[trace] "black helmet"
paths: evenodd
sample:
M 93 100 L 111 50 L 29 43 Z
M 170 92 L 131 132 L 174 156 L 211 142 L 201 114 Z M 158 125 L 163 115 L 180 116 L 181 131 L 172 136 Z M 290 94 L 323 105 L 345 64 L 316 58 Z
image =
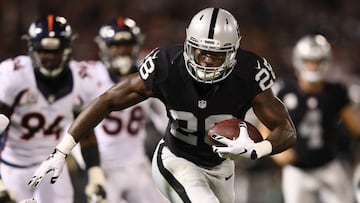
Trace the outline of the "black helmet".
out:
M 108 68 L 118 71 L 122 75 L 129 73 L 135 65 L 138 56 L 145 37 L 141 32 L 135 21 L 128 17 L 118 16 L 100 27 L 98 35 L 95 39 L 98 45 L 100 50 L 99 54 L 102 60 Z M 122 46 L 132 46 L 130 52 L 126 54 L 111 53 L 109 47 L 113 45 Z
M 71 47 L 71 43 L 74 38 L 71 27 L 67 21 L 64 17 L 50 14 L 39 18 L 31 24 L 28 30 L 28 33 L 25 37 L 28 42 L 29 53 L 31 57 L 34 67 L 43 75 L 51 78 L 56 77 L 61 74 L 66 66 L 67 66 L 71 56 L 72 51 Z M 55 60 L 48 59 L 45 65 L 43 58 L 42 60 L 39 54 L 41 52 L 50 52 L 58 54 L 61 54 L 59 59 Z

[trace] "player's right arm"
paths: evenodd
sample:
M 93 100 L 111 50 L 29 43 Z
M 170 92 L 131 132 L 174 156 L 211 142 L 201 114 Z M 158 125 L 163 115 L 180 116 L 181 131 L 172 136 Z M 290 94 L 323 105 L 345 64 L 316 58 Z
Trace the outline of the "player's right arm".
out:
M 128 107 L 138 103 L 154 95 L 152 91 L 149 87 L 149 81 L 161 80 L 158 68 L 166 66 L 163 58 L 159 57 L 160 50 L 156 48 L 146 56 L 138 72 L 129 75 L 125 77 L 118 83 L 108 90 L 103 94 L 95 99 L 89 106 L 80 113 L 71 126 L 68 132 L 74 139 L 77 143 L 81 138 L 87 134 L 90 129 L 92 129 L 112 111 L 122 110 Z M 154 80 L 155 72 L 159 74 Z
M 155 67 L 161 67 L 165 65 L 155 65 L 158 58 L 159 49 L 156 49 L 146 56 L 139 72 L 134 73 L 125 77 L 118 83 L 96 98 L 79 114 L 70 127 L 67 134 L 63 138 L 49 158 L 42 163 L 28 183 L 31 186 L 38 186 L 45 175 L 51 171 L 54 171 L 53 177 L 51 178 L 51 182 L 54 183 L 60 174 L 65 163 L 66 156 L 70 153 L 74 146 L 96 126 L 112 111 L 121 110 L 138 103 L 153 95 L 151 88 L 149 86 L 148 81 L 153 81 L 155 76 Z
M 54 183 L 60 174 L 65 163 L 65 158 L 71 151 L 76 144 L 85 136 L 102 120 L 112 111 L 117 110 L 121 110 L 147 99 L 152 94 L 143 81 L 139 73 L 135 73 L 128 76 L 91 102 L 78 116 L 74 121 L 68 131 L 68 132 L 57 146 L 53 154 L 51 154 L 49 158 L 43 162 L 29 182 L 28 185 L 37 187 L 45 175 L 51 171 L 54 171 L 51 183 Z
M 146 99 L 151 95 L 151 91 L 149 91 L 142 79 L 140 77 L 139 73 L 135 73 L 130 75 L 98 97 L 85 109 L 81 113 L 75 120 L 71 126 L 68 132 L 70 134 L 73 136 L 76 142 L 78 141 L 92 129 L 112 111 L 122 110 L 126 108 L 142 101 Z

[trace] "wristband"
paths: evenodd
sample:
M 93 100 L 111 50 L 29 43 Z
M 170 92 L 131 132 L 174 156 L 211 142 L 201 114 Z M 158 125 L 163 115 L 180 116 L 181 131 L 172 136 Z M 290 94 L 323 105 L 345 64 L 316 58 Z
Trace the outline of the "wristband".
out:
M 66 155 L 70 154 L 71 151 L 75 146 L 77 144 L 74 139 L 73 136 L 68 133 L 67 132 L 61 141 L 56 147 L 56 149 L 60 151 L 61 152 Z
M 255 148 L 257 156 L 257 158 L 260 158 L 264 156 L 269 155 L 272 151 L 272 146 L 271 142 L 267 140 L 263 140 L 263 141 L 256 143 L 255 144 Z

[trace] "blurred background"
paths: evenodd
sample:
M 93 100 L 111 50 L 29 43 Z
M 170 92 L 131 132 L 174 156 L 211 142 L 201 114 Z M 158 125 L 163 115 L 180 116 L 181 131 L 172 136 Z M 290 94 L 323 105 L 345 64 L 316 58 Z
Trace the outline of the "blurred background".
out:
M 102 24 L 117 15 L 129 16 L 136 20 L 146 35 L 146 40 L 144 53 L 158 46 L 176 43 L 183 43 L 185 36 L 185 29 L 194 13 L 206 7 L 222 7 L 232 12 L 239 22 L 241 34 L 243 38 L 241 44 L 243 48 L 251 50 L 266 58 L 272 65 L 278 76 L 282 76 L 291 73 L 291 50 L 297 39 L 304 34 L 318 32 L 328 37 L 333 47 L 335 66 L 332 72 L 332 78 L 342 78 L 356 74 L 360 75 L 360 4 L 355 0 L 294 0 L 290 2 L 281 0 L 203 0 L 199 1 L 187 0 L 176 1 L 162 0 L 134 0 L 130 1 L 118 0 L 53 0 L 49 1 L 33 0 L 29 1 L 21 0 L 0 0 L 0 60 L 20 54 L 27 54 L 26 42 L 20 36 L 26 32 L 31 22 L 41 15 L 52 13 L 65 16 L 78 36 L 74 43 L 74 58 L 81 60 L 98 59 L 97 48 L 93 40 Z

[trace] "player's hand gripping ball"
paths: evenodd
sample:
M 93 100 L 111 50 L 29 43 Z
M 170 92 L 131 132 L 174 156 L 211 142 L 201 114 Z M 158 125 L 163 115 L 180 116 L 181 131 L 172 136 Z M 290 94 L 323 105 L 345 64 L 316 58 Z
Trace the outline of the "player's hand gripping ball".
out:
M 210 141 L 212 145 L 219 146 L 226 146 L 223 144 L 218 142 L 214 139 L 212 137 L 213 134 L 217 134 L 223 136 L 232 140 L 234 140 L 238 137 L 240 133 L 240 129 L 239 125 L 243 120 L 235 118 L 231 119 L 230 119 L 219 122 L 212 126 L 208 132 L 208 136 Z M 257 128 L 249 122 L 245 121 L 244 121 L 247 125 L 247 129 L 249 137 L 256 143 L 259 142 L 263 141 L 263 138 L 261 134 Z

